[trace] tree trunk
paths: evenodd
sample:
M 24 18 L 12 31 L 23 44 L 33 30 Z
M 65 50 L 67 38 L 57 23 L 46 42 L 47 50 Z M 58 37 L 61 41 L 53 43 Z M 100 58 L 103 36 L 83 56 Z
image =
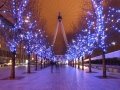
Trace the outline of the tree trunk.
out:
M 83 56 L 82 59 L 82 70 L 84 70 L 84 65 Z
M 49 65 L 49 60 L 47 60 L 47 68 Z
M 89 55 L 89 72 L 93 72 L 91 70 L 91 55 Z
M 76 59 L 75 61 L 75 69 L 76 67 Z
M 48 66 L 50 66 L 50 60 L 48 60 Z
M 103 68 L 103 77 L 107 77 L 106 74 L 106 69 L 105 56 L 105 52 L 103 50 L 102 54 L 102 58 Z
M 19 66 L 21 62 L 20 58 L 19 57 Z
M 30 73 L 30 54 L 28 54 L 28 66 L 27 73 Z
M 48 61 L 46 59 L 46 68 L 48 65 Z
M 42 58 L 41 60 L 41 66 L 40 64 L 42 70 Z
M 73 68 L 74 66 L 74 59 L 73 61 Z
M 48 63 L 49 65 L 49 60 L 47 60 L 47 67 L 49 66 Z
M 37 53 L 36 56 L 36 65 L 35 70 L 37 70 Z
M 80 61 L 78 57 L 78 70 L 80 67 Z
M 15 77 L 15 59 L 16 51 L 15 51 L 13 52 L 12 53 L 12 66 L 11 70 L 10 79 L 14 79 Z
M 44 69 L 46 67 L 45 60 L 44 62 Z

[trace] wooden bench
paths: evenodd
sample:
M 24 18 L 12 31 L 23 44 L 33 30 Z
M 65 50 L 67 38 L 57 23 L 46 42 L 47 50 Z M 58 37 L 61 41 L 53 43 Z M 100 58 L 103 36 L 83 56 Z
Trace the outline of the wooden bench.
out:
M 117 68 L 113 68 L 113 73 L 118 73 L 118 69 Z
M 109 73 L 110 72 L 113 72 L 113 69 L 112 68 L 108 68 Z
M 4 64 L 0 64 L 0 67 L 4 67 Z
M 96 66 L 93 66 L 93 68 L 96 68 Z
M 100 67 L 100 70 L 103 70 L 103 67 Z

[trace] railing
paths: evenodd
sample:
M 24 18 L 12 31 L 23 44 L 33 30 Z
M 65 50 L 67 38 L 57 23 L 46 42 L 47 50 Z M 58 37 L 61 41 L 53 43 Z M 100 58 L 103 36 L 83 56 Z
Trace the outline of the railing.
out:
M 106 67 L 107 71 L 115 73 L 120 73 L 120 65 L 106 65 Z M 103 69 L 102 64 L 92 64 L 91 67 L 94 68 L 101 70 Z M 88 64 L 83 65 L 89 67 L 89 64 Z

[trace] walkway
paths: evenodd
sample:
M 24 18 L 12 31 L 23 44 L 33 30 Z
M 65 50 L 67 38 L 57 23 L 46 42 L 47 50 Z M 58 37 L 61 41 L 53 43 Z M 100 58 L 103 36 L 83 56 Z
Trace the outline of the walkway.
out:
M 24 66 L 20 66 L 22 67 L 16 67 L 16 77 L 22 77 L 17 79 L 19 80 L 1 80 L 2 79 L 8 77 L 10 72 L 10 67 L 6 67 L 0 68 L 0 85 L 0 90 L 120 90 L 120 74 L 115 74 L 107 72 L 107 75 L 110 76 L 111 76 L 111 78 L 105 79 L 99 78 L 95 76 L 102 76 L 102 72 L 101 70 L 93 69 L 94 73 L 87 73 L 88 71 L 87 67 L 83 72 L 81 69 L 74 68 L 70 66 L 61 66 L 60 68 L 60 72 L 56 71 L 55 66 L 52 74 L 50 71 L 50 67 L 48 67 L 44 69 L 36 71 L 35 72 L 33 65 L 31 68 L 32 73 L 30 74 L 23 74 L 23 72 L 25 72 L 26 67 Z

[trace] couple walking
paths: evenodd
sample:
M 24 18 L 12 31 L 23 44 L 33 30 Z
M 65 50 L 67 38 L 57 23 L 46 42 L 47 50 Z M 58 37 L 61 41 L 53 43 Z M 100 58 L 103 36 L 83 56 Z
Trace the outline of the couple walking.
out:
M 56 72 L 59 72 L 59 65 L 58 61 L 55 61 L 55 63 L 52 59 L 50 63 L 51 65 L 51 73 L 53 73 L 53 68 L 55 64 L 56 70 Z

